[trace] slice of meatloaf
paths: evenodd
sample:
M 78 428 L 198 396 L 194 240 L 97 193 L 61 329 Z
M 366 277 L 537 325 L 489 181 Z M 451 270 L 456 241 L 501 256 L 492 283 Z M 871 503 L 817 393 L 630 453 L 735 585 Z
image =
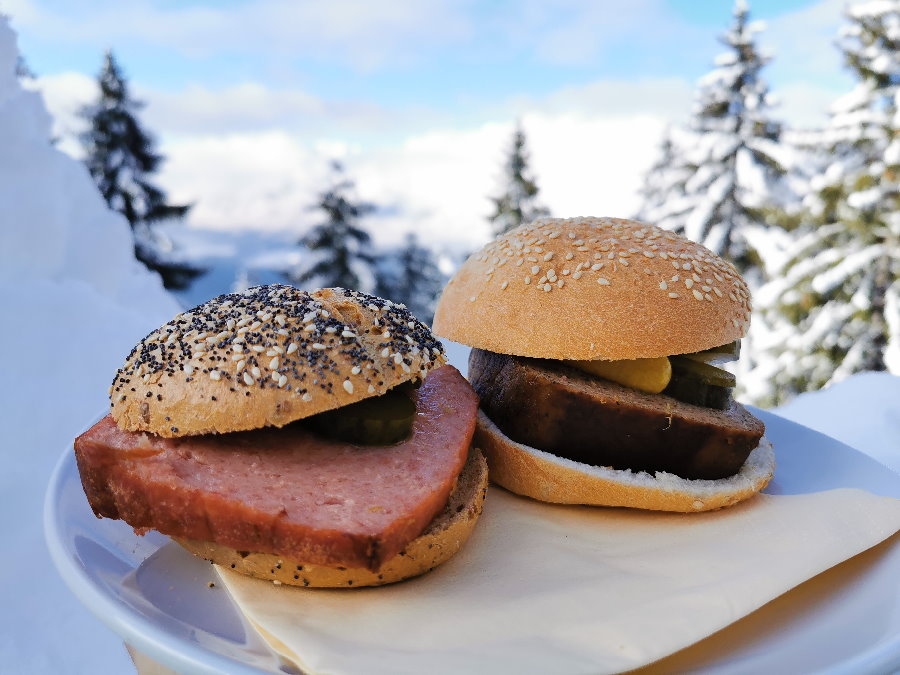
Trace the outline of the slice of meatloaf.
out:
M 228 434 L 172 438 L 123 431 L 107 416 L 75 441 L 75 453 L 85 492 L 96 516 L 123 519 L 138 531 L 154 529 L 169 535 L 218 543 L 240 550 L 283 555 L 321 565 L 363 567 L 374 571 L 421 533 L 446 502 L 465 461 L 475 425 L 478 398 L 457 370 L 449 366 L 432 371 L 415 393 L 416 414 L 410 439 L 393 446 L 356 446 L 315 436 L 301 424 Z
M 480 398 L 482 409 L 508 437 L 520 443 L 586 464 L 648 472 L 665 471 L 686 478 L 717 479 L 736 474 L 764 433 L 764 424 L 735 401 L 724 411 L 688 404 L 662 394 L 647 394 L 598 378 L 566 365 L 564 361 L 541 360 L 510 356 L 474 349 L 469 360 L 469 378 Z

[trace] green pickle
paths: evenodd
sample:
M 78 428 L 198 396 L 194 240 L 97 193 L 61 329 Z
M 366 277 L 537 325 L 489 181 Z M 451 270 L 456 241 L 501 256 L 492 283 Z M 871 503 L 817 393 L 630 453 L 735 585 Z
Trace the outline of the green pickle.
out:
M 701 352 L 670 357 L 672 368 L 672 378 L 664 393 L 677 399 L 687 403 L 723 410 L 729 407 L 736 381 L 732 373 L 717 367 L 713 364 L 736 359 L 739 352 L 739 341 L 725 346 Z
M 391 445 L 402 441 L 410 436 L 415 415 L 415 404 L 403 391 L 392 390 L 381 396 L 371 397 L 337 409 L 318 414 L 308 419 L 310 426 L 318 433 L 329 438 L 355 444 L 366 445 Z

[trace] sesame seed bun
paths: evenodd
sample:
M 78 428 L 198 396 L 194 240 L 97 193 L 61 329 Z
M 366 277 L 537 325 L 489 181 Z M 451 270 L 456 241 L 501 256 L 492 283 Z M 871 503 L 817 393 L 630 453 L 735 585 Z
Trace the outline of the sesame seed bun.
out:
M 433 331 L 441 337 L 489 351 L 511 355 L 557 359 L 633 359 L 695 352 L 732 342 L 744 336 L 750 320 L 749 289 L 734 267 L 702 246 L 672 232 L 631 220 L 583 217 L 567 219 L 544 218 L 511 230 L 468 258 L 444 290 L 436 309 Z
M 308 564 L 302 561 L 271 554 L 240 551 L 214 543 L 176 538 L 177 542 L 189 551 L 227 569 L 280 584 L 324 588 L 377 586 L 396 582 L 423 574 L 443 563 L 455 554 L 469 537 L 482 511 L 488 485 L 488 467 L 480 449 L 472 448 L 447 504 L 441 513 L 436 516 L 422 534 L 407 545 L 402 552 L 390 559 L 376 572 L 361 568 L 332 567 Z
M 116 375 L 110 390 L 111 414 L 118 426 L 127 431 L 145 431 L 168 437 L 249 430 L 271 425 L 280 427 L 295 420 L 381 394 L 402 383 L 424 377 L 430 369 L 446 362 L 441 344 L 405 307 L 364 293 L 336 288 L 306 292 L 284 285 L 254 287 L 242 293 L 223 295 L 175 317 L 138 343 Z
M 560 457 L 511 440 L 480 410 L 474 440 L 484 452 L 489 463 L 491 481 L 515 493 L 541 501 L 553 503 L 624 507 L 675 512 L 696 512 L 713 510 L 733 505 L 750 497 L 766 487 L 774 474 L 775 458 L 771 443 L 764 437 L 736 475 L 719 480 L 689 480 L 669 473 L 659 472 L 653 474 L 588 465 Z

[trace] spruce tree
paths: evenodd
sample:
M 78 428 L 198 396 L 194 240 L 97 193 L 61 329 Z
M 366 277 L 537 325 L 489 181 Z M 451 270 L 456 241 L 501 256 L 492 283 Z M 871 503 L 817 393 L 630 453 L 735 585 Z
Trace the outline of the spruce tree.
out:
M 732 261 L 755 288 L 763 280 L 761 256 L 752 242 L 767 230 L 766 210 L 784 189 L 782 179 L 786 170 L 779 158 L 781 125 L 770 118 L 772 100 L 761 72 L 770 59 L 759 52 L 754 38 L 762 26 L 749 22 L 749 11 L 745 2 L 739 0 L 735 3 L 733 24 L 720 39 L 728 49 L 715 60 L 716 67 L 701 79 L 692 120 L 686 132 L 688 138 L 679 144 L 683 157 L 673 170 L 683 184 L 683 196 L 653 210 L 655 222 L 661 222 Z
M 668 128 L 659 147 L 658 158 L 645 175 L 639 194 L 641 198 L 641 207 L 635 218 L 643 222 L 651 223 L 665 229 L 679 231 L 683 230 L 683 220 L 690 208 L 690 201 L 685 198 L 685 184 L 691 173 L 690 169 L 684 164 L 683 151 L 676 141 L 676 130 Z
M 182 219 L 191 206 L 167 204 L 166 193 L 150 181 L 150 176 L 158 170 L 164 158 L 154 150 L 154 139 L 143 129 L 135 114 L 144 105 L 130 96 L 127 83 L 112 53 L 107 51 L 98 80 L 100 95 L 96 102 L 83 108 L 80 115 L 88 121 L 89 127 L 80 137 L 86 154 L 85 163 L 110 208 L 123 214 L 132 228 L 135 257 L 150 269 L 159 273 L 166 288 L 184 288 L 201 271 L 186 264 L 165 259 L 152 225 L 162 221 Z
M 332 162 L 333 184 L 320 194 L 317 204 L 311 208 L 324 212 L 325 220 L 312 228 L 300 243 L 314 254 L 312 263 L 292 274 L 292 279 L 298 283 L 305 284 L 314 280 L 316 285 L 324 287 L 338 287 L 357 290 L 368 291 L 372 289 L 373 268 L 376 262 L 375 256 L 370 252 L 371 236 L 359 223 L 362 218 L 376 210 L 375 204 L 357 200 L 354 194 L 355 183 L 346 177 L 343 165 L 338 162 Z
M 526 147 L 526 135 L 519 124 L 514 132 L 512 143 L 508 158 L 504 166 L 505 193 L 490 200 L 494 203 L 494 212 L 488 218 L 493 226 L 494 235 L 498 235 L 508 231 L 519 225 L 549 214 L 549 210 L 540 204 L 537 199 L 539 189 L 529 170 L 529 159 Z
M 430 323 L 433 318 L 436 300 L 444 284 L 444 278 L 439 269 L 431 250 L 421 245 L 415 233 L 408 233 L 405 246 L 384 257 L 380 262 L 375 295 L 405 304 L 414 315 L 425 323 Z
M 778 326 L 781 344 L 772 345 L 771 385 L 768 402 L 779 403 L 800 392 L 814 390 L 862 370 L 886 370 L 900 375 L 900 123 L 897 97 L 900 93 L 900 43 L 897 32 L 900 21 L 900 0 L 851 5 L 839 45 L 857 85 L 836 103 L 828 127 L 814 136 L 819 140 L 815 151 L 823 169 L 805 200 L 808 218 L 795 232 L 795 237 L 778 277 L 761 290 L 760 298 L 770 320 Z

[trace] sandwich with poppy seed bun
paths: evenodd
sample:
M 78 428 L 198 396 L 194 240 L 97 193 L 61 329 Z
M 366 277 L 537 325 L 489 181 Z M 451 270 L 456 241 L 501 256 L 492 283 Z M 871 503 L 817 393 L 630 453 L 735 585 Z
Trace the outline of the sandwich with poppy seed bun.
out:
M 308 292 L 275 284 L 222 296 L 181 314 L 140 341 L 117 373 L 110 390 L 111 413 L 75 440 L 75 454 L 85 494 L 96 516 L 125 520 L 138 534 L 155 528 L 194 553 L 239 572 L 282 583 L 304 586 L 348 587 L 386 584 L 425 572 L 451 557 L 466 540 L 480 514 L 487 482 L 486 463 L 478 450 L 471 448 L 478 401 L 467 381 L 447 362 L 439 341 L 404 306 L 367 294 L 336 288 Z
M 635 221 L 606 218 L 543 219 L 511 230 L 471 256 L 448 284 L 438 303 L 433 329 L 439 336 L 471 346 L 468 376 L 481 401 L 475 443 L 486 452 L 492 481 L 512 491 L 547 502 L 618 506 L 686 512 L 716 509 L 746 499 L 766 487 L 774 471 L 774 451 L 764 436 L 764 425 L 731 397 L 735 378 L 719 365 L 736 358 L 750 319 L 749 295 L 745 282 L 730 263 L 679 235 Z

